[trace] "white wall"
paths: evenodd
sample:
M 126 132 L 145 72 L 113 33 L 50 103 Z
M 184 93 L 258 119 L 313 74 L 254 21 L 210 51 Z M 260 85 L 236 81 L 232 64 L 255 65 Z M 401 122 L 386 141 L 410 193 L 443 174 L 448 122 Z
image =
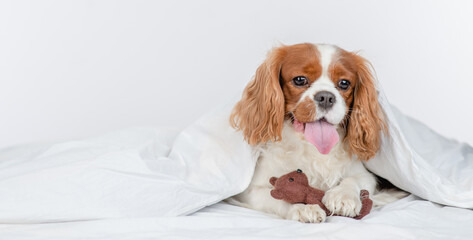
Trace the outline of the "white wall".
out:
M 158 125 L 185 126 L 208 109 L 241 91 L 270 47 L 280 43 L 318 42 L 333 43 L 349 50 L 362 50 L 362 54 L 371 60 L 390 101 L 405 112 L 423 121 L 442 134 L 473 144 L 472 104 L 473 74 L 473 3 L 466 1 L 311 1 L 190 1 L 0 1 L 0 147 L 21 143 L 61 140 L 86 136 L 135 125 Z

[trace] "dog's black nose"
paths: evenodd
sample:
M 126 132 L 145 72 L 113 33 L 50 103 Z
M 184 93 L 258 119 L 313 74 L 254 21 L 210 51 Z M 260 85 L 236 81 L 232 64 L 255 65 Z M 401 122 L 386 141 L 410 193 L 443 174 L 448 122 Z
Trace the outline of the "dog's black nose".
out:
M 329 110 L 333 105 L 336 102 L 335 95 L 327 91 L 322 91 L 318 93 L 314 96 L 315 100 L 318 104 L 318 106 L 322 108 L 322 109 Z

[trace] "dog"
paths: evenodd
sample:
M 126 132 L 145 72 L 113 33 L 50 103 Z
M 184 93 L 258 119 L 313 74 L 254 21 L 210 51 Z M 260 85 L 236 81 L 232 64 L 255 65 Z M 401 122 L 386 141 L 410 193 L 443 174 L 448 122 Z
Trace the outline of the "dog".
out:
M 364 167 L 363 162 L 372 159 L 379 149 L 382 135 L 388 133 L 388 128 L 383 111 L 378 101 L 378 95 L 371 65 L 368 61 L 354 52 L 350 52 L 333 45 L 304 43 L 293 45 L 284 45 L 273 49 L 269 52 L 265 61 L 258 67 L 254 78 L 245 88 L 241 99 L 234 107 L 230 117 L 230 123 L 236 130 L 241 131 L 245 139 L 259 154 L 253 178 L 245 191 L 229 199 L 230 203 L 276 215 L 282 218 L 311 223 L 325 222 L 327 215 L 319 205 L 290 204 L 273 198 L 270 193 L 272 186 L 268 180 L 272 177 L 278 177 L 300 168 L 307 174 L 311 186 L 326 191 L 322 201 L 329 211 L 338 215 L 353 217 L 359 215 L 362 205 L 359 194 L 361 189 L 366 189 L 372 194 L 377 192 L 377 178 Z M 376 204 L 376 196 L 372 196 L 376 206 L 382 204 L 383 200 Z

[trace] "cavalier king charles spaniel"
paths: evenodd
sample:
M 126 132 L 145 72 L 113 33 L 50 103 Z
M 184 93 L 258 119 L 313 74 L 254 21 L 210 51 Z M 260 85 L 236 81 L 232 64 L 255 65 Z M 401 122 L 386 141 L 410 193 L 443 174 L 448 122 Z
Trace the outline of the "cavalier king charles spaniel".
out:
M 379 149 L 382 135 L 388 133 L 384 115 L 377 98 L 377 92 L 370 63 L 355 53 L 346 51 L 334 45 L 304 43 L 294 45 L 277 47 L 270 52 L 265 60 L 258 68 L 254 78 L 246 87 L 241 99 L 234 108 L 230 119 L 232 127 L 242 132 L 246 141 L 260 152 L 253 178 L 249 186 L 244 192 L 229 199 L 231 203 L 276 215 L 286 219 L 297 220 L 303 222 L 325 222 L 326 212 L 317 205 L 291 204 L 273 198 L 270 194 L 272 186 L 268 180 L 273 176 L 278 177 L 300 168 L 308 177 L 311 186 L 326 191 L 323 202 L 328 209 L 335 214 L 353 217 L 359 213 L 362 205 L 360 199 L 360 190 L 365 189 L 374 195 L 377 188 L 377 178 L 364 167 L 363 162 L 373 158 Z M 372 197 L 376 205 L 376 196 Z

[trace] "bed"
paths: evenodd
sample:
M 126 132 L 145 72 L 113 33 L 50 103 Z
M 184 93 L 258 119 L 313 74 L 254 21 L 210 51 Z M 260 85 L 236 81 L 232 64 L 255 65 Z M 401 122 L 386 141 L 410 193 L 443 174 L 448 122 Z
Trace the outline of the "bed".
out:
M 4 239 L 46 239 L 50 240 L 59 239 L 131 239 L 135 240 L 146 239 L 471 239 L 472 233 L 473 212 L 469 210 L 442 206 L 411 195 L 401 200 L 374 210 L 362 220 L 357 220 L 341 217 L 329 217 L 327 222 L 322 224 L 306 224 L 298 222 L 280 219 L 252 210 L 231 205 L 221 202 L 205 208 L 187 216 L 173 217 L 115 218 L 108 219 L 54 223 L 30 224 L 0 224 L 0 236 Z
M 380 93 L 380 100 L 389 120 L 390 134 L 383 139 L 382 151 L 373 159 L 366 163 L 367 168 L 412 194 L 396 202 L 373 209 L 371 213 L 361 220 L 332 216 L 324 224 L 306 224 L 282 219 L 259 212 L 227 204 L 223 200 L 244 190 L 251 179 L 258 154 L 242 140 L 242 136 L 228 126 L 228 113 L 233 103 L 225 104 L 211 111 L 185 129 L 143 128 L 130 128 L 86 139 L 54 143 L 17 146 L 0 150 L 0 239 L 229 239 L 312 239 L 316 238 L 337 239 L 473 239 L 473 149 L 468 145 L 444 138 L 422 124 L 408 117 L 389 105 L 384 96 Z

